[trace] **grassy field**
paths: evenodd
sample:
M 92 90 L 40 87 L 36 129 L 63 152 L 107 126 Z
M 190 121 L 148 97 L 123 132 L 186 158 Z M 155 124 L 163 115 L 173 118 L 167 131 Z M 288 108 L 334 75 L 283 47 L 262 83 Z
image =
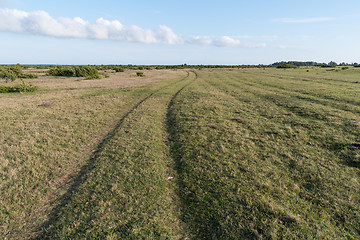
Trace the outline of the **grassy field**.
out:
M 9 93 L 0 95 L 1 124 L 0 129 L 0 237 L 9 239 L 244 239 L 360 239 L 360 150 L 352 150 L 346 146 L 360 142 L 360 68 L 330 70 L 325 68 L 269 69 L 249 69 L 156 70 L 144 71 L 145 77 L 136 77 L 136 72 L 128 70 L 122 73 L 108 72 L 109 78 L 90 80 L 80 78 L 50 77 L 44 75 L 30 81 L 41 90 L 33 93 Z

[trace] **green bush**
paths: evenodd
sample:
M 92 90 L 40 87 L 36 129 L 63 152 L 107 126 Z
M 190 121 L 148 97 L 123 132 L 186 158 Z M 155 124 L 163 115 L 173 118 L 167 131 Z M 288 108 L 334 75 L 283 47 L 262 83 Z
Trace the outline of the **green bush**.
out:
M 0 77 L 1 79 L 5 79 L 7 81 L 5 82 L 12 81 L 16 80 L 17 77 L 16 74 L 11 71 L 5 70 L 0 70 Z
M 26 74 L 27 73 L 22 73 L 22 67 L 18 64 L 16 65 L 10 65 L 4 66 L 1 68 L 0 69 L 0 78 L 6 80 L 6 82 L 15 80 L 18 78 L 29 79 L 38 78 L 38 75 L 30 73 Z
M 100 79 L 100 76 L 98 71 L 95 67 L 89 66 L 75 66 L 75 76 L 78 77 L 84 77 L 90 79 Z
M 19 78 L 24 79 L 33 79 L 38 78 L 38 75 L 37 74 L 29 73 L 25 74 L 23 72 L 20 76 L 19 74 Z
M 17 76 L 21 75 L 22 73 L 22 69 L 20 64 L 15 64 L 17 65 L 12 65 L 8 66 L 8 71 L 12 72 Z
M 124 68 L 120 67 L 114 67 L 113 70 L 115 70 L 117 72 L 124 72 Z
M 0 85 L 0 93 L 6 93 L 23 92 L 33 92 L 39 89 L 38 88 L 38 87 L 31 84 L 27 84 L 23 82 L 20 84 L 16 84 L 18 85 L 12 86 Z
M 144 77 L 144 73 L 142 72 L 136 72 L 136 75 L 139 77 Z
M 5 93 L 10 92 L 10 87 L 9 86 L 1 85 L 0 86 L 0 93 Z
M 50 69 L 48 73 L 49 75 L 54 76 L 61 76 L 70 77 L 74 76 L 75 72 L 73 67 L 62 66 L 58 66 L 58 67 Z
M 99 79 L 100 77 L 98 70 L 95 67 L 91 66 L 59 66 L 57 67 L 49 70 L 48 74 L 52 76 L 59 76 L 74 77 L 72 76 L 79 77 L 84 77 L 90 79 Z

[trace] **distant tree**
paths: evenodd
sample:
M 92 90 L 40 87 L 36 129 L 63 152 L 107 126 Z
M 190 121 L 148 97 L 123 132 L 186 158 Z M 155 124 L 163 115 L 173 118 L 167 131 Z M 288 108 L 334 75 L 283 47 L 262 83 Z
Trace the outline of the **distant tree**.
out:
M 285 64 L 278 65 L 277 68 L 287 69 L 292 68 L 297 68 L 297 66 L 290 64 L 283 63 Z
M 336 67 L 337 65 L 337 63 L 333 61 L 331 61 L 327 64 L 331 67 Z
M 316 66 L 321 65 L 320 63 L 309 61 L 305 62 L 297 61 L 286 61 L 288 62 L 283 61 L 281 62 L 276 62 L 271 65 L 274 66 L 278 66 L 284 64 L 290 64 L 296 66 Z

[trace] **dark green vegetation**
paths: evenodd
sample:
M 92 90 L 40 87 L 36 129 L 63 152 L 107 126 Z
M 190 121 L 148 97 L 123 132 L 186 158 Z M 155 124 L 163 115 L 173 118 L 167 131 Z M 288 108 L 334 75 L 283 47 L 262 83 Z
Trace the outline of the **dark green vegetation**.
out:
M 142 72 L 136 72 L 136 75 L 139 77 L 144 77 L 144 73 Z
M 278 66 L 286 64 L 288 64 L 296 66 L 304 66 L 311 67 L 309 66 L 327 67 L 346 66 L 350 66 L 359 67 L 360 65 L 357 63 L 351 63 L 351 64 L 343 62 L 339 64 L 333 61 L 331 61 L 328 63 L 319 63 L 311 61 L 306 62 L 296 61 L 288 61 L 286 62 L 284 61 L 280 62 L 277 62 L 270 65 L 273 66 Z
M 13 85 L 15 86 L 0 85 L 0 93 L 6 93 L 23 92 L 33 92 L 39 89 L 38 88 L 38 87 L 31 84 L 27 84 L 23 82 L 21 84 Z
M 0 66 L 0 79 L 4 79 L 6 83 L 10 82 L 14 82 L 17 79 L 22 79 L 22 82 L 18 84 L 14 85 L 12 84 L 8 85 L 0 84 L 0 93 L 4 93 L 25 92 L 32 92 L 37 91 L 38 87 L 31 84 L 26 84 L 23 79 L 33 79 L 38 78 L 38 74 L 29 73 L 25 73 L 23 72 L 23 68 L 21 65 L 17 64 L 18 65 L 4 65 Z
M 292 68 L 297 68 L 297 66 L 290 64 L 283 63 L 285 64 L 281 64 L 276 67 L 279 68 L 285 68 L 283 69 Z
M 360 239 L 360 151 L 346 146 L 360 142 L 360 69 L 350 67 L 339 71 L 312 67 L 311 68 L 279 69 L 274 68 L 179 70 L 181 77 L 124 88 L 91 88 L 49 91 L 49 104 L 40 106 L 33 103 L 31 111 L 4 109 L 8 115 L 3 121 L 14 126 L 5 132 L 3 139 L 6 143 L 0 151 L 1 160 L 7 164 L 0 165 L 1 191 L 5 194 L 0 197 L 0 235 L 17 239 L 32 237 L 36 239 L 291 239 Z M 12 119 L 19 115 L 26 124 L 18 125 Z M 34 136 L 31 146 L 26 146 L 27 135 Z M 32 117 L 40 120 L 41 124 L 31 123 Z M 15 163 L 20 158 L 33 162 Z M 20 131 L 22 139 L 13 138 Z
M 79 66 L 58 66 L 50 69 L 48 73 L 49 75 L 54 76 L 76 77 L 83 77 L 89 79 L 100 79 L 100 76 L 98 71 L 96 67 L 94 66 L 89 66 L 81 65 Z
M 23 73 L 23 67 L 18 64 L 16 65 L 6 65 L 0 66 L 0 79 L 3 79 L 8 82 L 9 81 L 13 81 L 17 79 L 29 79 L 38 78 L 38 75 L 30 73 Z

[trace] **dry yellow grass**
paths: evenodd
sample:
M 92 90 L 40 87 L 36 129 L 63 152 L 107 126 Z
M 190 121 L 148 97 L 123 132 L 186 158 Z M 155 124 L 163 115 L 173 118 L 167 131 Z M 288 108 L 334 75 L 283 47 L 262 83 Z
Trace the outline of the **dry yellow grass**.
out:
M 110 77 L 99 79 L 85 80 L 85 78 L 64 77 L 60 77 L 46 76 L 45 70 L 28 69 L 23 72 L 28 73 L 35 73 L 39 75 L 39 78 L 30 80 L 28 81 L 40 87 L 48 89 L 56 89 L 83 88 L 106 87 L 124 87 L 135 86 L 143 85 L 148 83 L 167 80 L 176 78 L 184 74 L 184 72 L 180 70 L 179 71 L 169 70 L 159 70 L 153 71 L 147 70 L 141 71 L 144 72 L 145 77 L 137 77 L 136 74 L 137 71 L 133 70 L 126 70 L 123 72 L 116 72 L 112 70 L 100 71 L 100 73 L 106 74 Z

